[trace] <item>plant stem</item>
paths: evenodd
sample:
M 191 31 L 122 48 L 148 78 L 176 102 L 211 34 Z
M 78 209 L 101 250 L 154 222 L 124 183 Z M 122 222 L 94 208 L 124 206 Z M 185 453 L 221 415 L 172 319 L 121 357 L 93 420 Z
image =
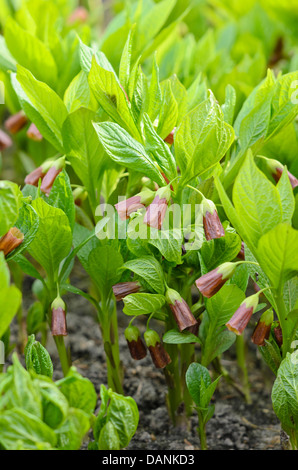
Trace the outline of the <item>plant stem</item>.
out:
M 71 365 L 69 357 L 65 346 L 64 337 L 62 336 L 55 336 L 54 338 L 58 352 L 62 369 L 64 375 L 65 377 L 68 373 Z
M 276 304 L 278 312 L 278 316 L 280 323 L 280 324 L 282 331 L 283 342 L 282 347 L 282 355 L 285 359 L 287 352 L 290 352 L 290 341 L 288 335 L 288 331 L 286 318 L 287 314 L 285 305 L 284 303 L 282 289 L 279 289 L 275 297 Z
M 298 432 L 294 430 L 291 430 L 293 431 L 289 433 L 289 436 L 292 450 L 298 450 Z
M 198 431 L 200 442 L 201 450 L 208 450 L 207 444 L 206 431 L 206 424 L 204 423 L 204 419 L 202 414 L 200 410 L 197 409 L 199 426 L 198 427 L 197 429 Z
M 252 402 L 250 394 L 250 385 L 248 376 L 248 372 L 246 362 L 246 349 L 244 339 L 242 335 L 236 337 L 236 346 L 237 362 L 242 372 L 242 387 L 245 398 L 247 404 L 251 404 Z

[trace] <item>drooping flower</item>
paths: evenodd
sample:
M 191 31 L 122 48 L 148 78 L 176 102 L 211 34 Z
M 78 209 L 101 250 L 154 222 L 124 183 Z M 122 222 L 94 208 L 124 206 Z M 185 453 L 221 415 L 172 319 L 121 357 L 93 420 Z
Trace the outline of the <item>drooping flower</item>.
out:
M 41 191 L 47 195 L 51 194 L 50 193 L 56 178 L 58 175 L 63 169 L 65 165 L 65 157 L 62 157 L 52 162 L 51 166 L 46 173 L 47 174 L 43 177 L 42 182 L 40 187 Z
M 144 223 L 151 227 L 161 230 L 162 226 L 166 213 L 171 196 L 171 189 L 167 186 L 161 188 L 156 191 L 156 195 L 153 201 L 147 208 L 146 213 L 144 217 Z
M 129 282 L 123 282 L 116 284 L 112 287 L 116 300 L 116 301 L 120 301 L 125 297 L 130 294 L 136 293 L 140 291 L 141 287 L 140 283 L 136 281 L 133 281 Z
M 0 251 L 4 251 L 4 256 L 6 256 L 9 254 L 19 246 L 20 246 L 24 239 L 24 235 L 18 228 L 14 227 L 12 227 L 5 235 L 0 238 Z
M 273 316 L 273 311 L 274 310 L 270 309 L 266 311 L 265 311 L 260 318 L 255 328 L 251 338 L 251 341 L 255 344 L 259 346 L 264 346 L 265 344 L 265 340 L 268 340 L 269 336 L 270 336 L 271 326 L 273 322 L 274 314 Z
M 67 23 L 71 25 L 78 22 L 81 23 L 83 23 L 87 21 L 89 14 L 87 9 L 82 6 L 78 6 L 69 17 L 67 21 Z
M 34 123 L 31 123 L 28 130 L 27 131 L 27 137 L 36 142 L 39 142 L 43 140 L 43 136 L 42 135 Z
M 238 335 L 241 335 L 248 324 L 254 312 L 257 307 L 259 300 L 259 294 L 254 294 L 254 295 L 247 297 L 240 305 L 230 320 L 226 324 L 227 328 Z
M 13 144 L 12 140 L 9 135 L 8 136 L 5 132 L 0 129 L 0 152 L 12 146 Z
M 151 203 L 155 195 L 155 192 L 149 189 L 145 189 L 134 196 L 119 202 L 115 206 L 121 220 L 127 220 L 131 214 L 139 209 L 145 209 L 145 206 Z
M 199 290 L 203 296 L 209 298 L 216 294 L 221 288 L 233 275 L 236 269 L 237 265 L 236 263 L 226 262 L 209 272 L 210 273 L 205 274 L 196 280 L 196 285 Z
M 27 123 L 28 121 L 26 116 L 24 112 L 22 111 L 21 111 L 9 117 L 4 123 L 5 129 L 11 133 L 11 134 L 15 134 L 19 132 Z
M 180 331 L 189 330 L 193 330 L 198 324 L 198 323 L 185 300 L 184 300 L 176 290 L 168 288 L 165 295 L 166 300 L 173 314 L 175 320 Z
M 280 326 L 280 324 L 278 324 L 278 326 L 274 328 L 274 335 L 277 343 L 279 347 L 281 347 L 283 343 L 283 339 L 282 330 Z
M 210 199 L 203 198 L 202 202 L 203 210 L 203 223 L 205 235 L 207 241 L 223 237 L 225 234 L 224 229 L 218 215 L 215 204 Z
M 125 331 L 125 335 L 131 356 L 134 360 L 140 360 L 147 356 L 147 350 L 140 336 L 140 332 L 138 328 L 134 326 L 131 325 L 127 327 Z
M 166 142 L 171 145 L 173 144 L 174 140 L 174 134 L 176 130 L 176 127 L 174 127 L 174 128 L 170 133 L 164 140 Z
M 171 363 L 171 359 L 169 355 L 162 345 L 160 338 L 157 332 L 153 330 L 148 329 L 144 334 L 144 338 L 147 346 L 149 350 L 152 360 L 156 368 L 160 369 L 164 368 Z
M 281 164 L 278 160 L 262 157 L 266 162 L 268 168 L 272 175 L 272 176 L 277 183 L 280 179 L 284 170 L 284 165 Z M 293 189 L 298 186 L 298 180 L 293 174 L 288 171 L 287 171 L 290 182 Z
M 51 326 L 51 330 L 52 336 L 66 336 L 68 335 L 66 318 L 66 307 L 64 301 L 59 297 L 57 297 L 53 302 L 51 306 L 52 310 Z

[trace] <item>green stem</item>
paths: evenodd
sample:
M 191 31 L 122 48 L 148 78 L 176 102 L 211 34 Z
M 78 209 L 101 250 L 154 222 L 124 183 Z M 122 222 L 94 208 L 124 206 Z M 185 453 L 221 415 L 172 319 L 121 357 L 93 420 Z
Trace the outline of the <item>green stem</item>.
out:
M 290 442 L 291 444 L 292 450 L 298 450 L 298 431 L 292 430 L 293 431 L 289 433 Z
M 279 289 L 275 297 L 279 320 L 282 331 L 283 340 L 282 349 L 282 355 L 285 359 L 287 352 L 290 352 L 290 340 L 288 336 L 287 319 L 286 320 L 287 314 L 286 309 L 283 298 L 282 289 Z
M 165 347 L 170 356 L 172 361 L 164 370 L 165 375 L 168 388 L 167 398 L 167 405 L 170 417 L 174 426 L 180 424 L 181 418 L 179 411 L 185 411 L 183 410 L 179 410 L 182 401 L 181 396 L 181 380 L 179 366 L 179 362 L 178 345 L 166 344 L 165 343 Z
M 180 377 L 183 400 L 185 408 L 186 416 L 191 416 L 193 407 L 193 401 L 188 389 L 185 378 L 187 370 L 190 364 L 195 361 L 195 346 L 191 344 L 184 344 L 180 345 L 181 367 L 181 372 Z
M 68 373 L 71 365 L 69 357 L 65 346 L 64 337 L 62 336 L 55 336 L 54 338 L 58 352 L 62 369 L 64 375 L 65 377 Z
M 251 404 L 252 402 L 250 394 L 250 385 L 248 376 L 248 372 L 246 362 L 246 348 L 243 336 L 242 335 L 236 337 L 236 346 L 237 362 L 242 372 L 242 387 L 245 398 L 247 404 Z
M 203 416 L 200 410 L 197 409 L 199 426 L 198 427 L 198 431 L 200 442 L 201 450 L 208 450 L 206 434 L 206 424 L 205 424 Z

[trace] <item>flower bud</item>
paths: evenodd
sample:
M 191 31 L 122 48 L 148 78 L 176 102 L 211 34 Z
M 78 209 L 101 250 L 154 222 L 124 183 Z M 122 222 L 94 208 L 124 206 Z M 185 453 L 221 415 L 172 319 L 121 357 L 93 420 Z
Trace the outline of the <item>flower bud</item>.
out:
M 210 200 L 203 198 L 202 202 L 203 210 L 203 223 L 205 235 L 207 241 L 223 237 L 225 234 L 224 229 L 218 215 L 215 204 Z
M 41 191 L 47 195 L 49 195 L 50 192 L 52 188 L 56 178 L 58 175 L 63 169 L 65 165 L 65 157 L 62 157 L 52 162 L 50 167 L 43 179 L 40 187 Z
M 147 351 L 145 346 L 140 336 L 140 333 L 138 328 L 134 326 L 128 326 L 125 331 L 125 336 L 130 351 L 131 357 L 135 360 L 140 360 L 147 356 Z
M 15 134 L 19 132 L 27 123 L 27 118 L 24 112 L 22 111 L 21 111 L 9 117 L 4 123 L 5 129 L 11 133 L 11 134 Z
M 167 289 L 165 296 L 180 331 L 188 330 L 196 326 L 198 323 L 185 300 L 181 297 L 179 293 L 173 289 Z
M 160 230 L 167 210 L 169 201 L 171 197 L 171 189 L 167 186 L 161 188 L 156 191 L 156 195 L 152 203 L 148 207 L 145 214 L 144 219 L 144 223 L 152 227 Z
M 144 338 L 147 346 L 149 350 L 152 360 L 156 368 L 164 368 L 171 363 L 171 359 L 167 352 L 164 348 L 160 341 L 159 335 L 153 330 L 147 330 L 144 334 Z
M 76 23 L 83 23 L 87 21 L 89 14 L 87 10 L 87 9 L 82 6 L 78 6 L 69 17 L 67 21 L 68 24 L 70 25 Z
M 272 176 L 277 183 L 280 179 L 284 170 L 284 167 L 278 160 L 270 159 L 263 157 L 266 162 L 268 168 L 272 175 Z M 290 182 L 293 189 L 298 186 L 298 180 L 293 174 L 288 171 L 287 171 Z
M 196 285 L 199 290 L 203 296 L 209 298 L 216 294 L 221 288 L 233 275 L 236 269 L 237 265 L 236 263 L 227 262 L 214 269 L 208 273 L 202 276 L 196 281 Z
M 0 238 L 0 251 L 4 251 L 4 256 L 6 256 L 18 247 L 22 243 L 24 239 L 24 235 L 18 228 L 14 227 L 13 226 L 5 235 Z
M 34 123 L 31 123 L 28 130 L 27 129 L 27 134 L 28 138 L 29 138 L 34 141 L 39 142 L 43 140 L 43 137 Z
M 127 220 L 131 214 L 139 209 L 145 209 L 146 204 L 150 204 L 154 197 L 155 192 L 148 189 L 144 189 L 144 190 L 132 197 L 125 200 L 121 201 L 115 205 L 117 211 L 121 220 Z
M 273 316 L 273 311 L 274 310 L 270 309 L 266 311 L 265 311 L 260 318 L 254 330 L 251 340 L 253 343 L 259 346 L 264 346 L 265 344 L 265 340 L 268 340 L 269 336 L 270 336 L 271 326 L 273 322 L 274 314 Z
M 12 146 L 13 144 L 13 143 L 9 135 L 8 135 L 3 131 L 0 128 L 0 152 L 1 152 L 6 149 Z
M 67 330 L 66 315 L 65 309 L 66 309 L 65 303 L 63 301 L 60 297 L 57 297 L 53 302 L 51 306 L 52 310 L 51 328 L 52 336 L 67 336 L 68 334 Z
M 141 286 L 139 282 L 135 281 L 131 281 L 133 282 L 124 282 L 116 284 L 112 287 L 116 300 L 116 301 L 120 301 L 125 297 L 130 294 L 136 293 L 140 291 Z
M 84 187 L 78 187 L 73 190 L 73 197 L 74 201 L 77 206 L 81 206 L 81 205 L 86 199 L 88 195 L 88 193 Z
M 226 325 L 228 329 L 238 335 L 241 335 L 249 322 L 254 312 L 257 307 L 259 300 L 259 294 L 254 294 L 254 295 L 247 297 L 240 305 L 232 317 Z

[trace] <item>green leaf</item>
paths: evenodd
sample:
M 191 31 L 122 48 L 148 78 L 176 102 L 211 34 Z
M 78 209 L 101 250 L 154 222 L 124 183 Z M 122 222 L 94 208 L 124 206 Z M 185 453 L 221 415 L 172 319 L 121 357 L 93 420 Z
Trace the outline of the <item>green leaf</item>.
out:
M 207 387 L 211 384 L 211 380 L 209 372 L 207 368 L 198 363 L 192 363 L 188 368 L 186 375 L 186 383 L 190 394 L 197 406 L 200 407 L 201 405 L 201 398 L 205 391 Z
M 223 105 L 222 104 L 222 109 L 224 116 L 224 118 L 225 122 L 231 125 L 233 124 L 236 102 L 236 93 L 235 89 L 232 85 L 228 84 L 225 90 L 225 101 Z
M 209 299 L 207 299 L 206 306 L 208 313 L 208 315 L 213 327 L 217 328 L 217 327 L 225 325 L 230 319 L 241 303 L 245 298 L 245 293 L 236 286 L 231 284 L 229 285 L 226 284 L 221 288 L 219 292 Z
M 256 247 L 261 236 L 266 233 L 281 221 L 282 217 L 282 209 L 279 194 L 276 188 L 255 165 L 253 157 L 250 152 L 246 158 L 244 163 L 236 179 L 233 190 L 233 200 L 238 220 L 238 224 L 242 226 L 240 234 L 244 240 L 250 245 L 251 244 Z
M 112 286 L 118 282 L 120 277 L 119 270 L 123 264 L 123 260 L 121 254 L 113 247 L 108 245 L 104 245 L 104 246 L 93 249 L 90 253 L 88 260 L 88 266 L 89 264 L 88 273 L 89 273 L 99 289 L 102 296 L 106 298 Z
M 146 256 L 126 262 L 123 266 L 123 269 L 128 269 L 130 270 L 145 280 L 147 285 L 156 293 L 163 294 L 165 289 L 164 278 L 163 270 L 157 260 L 152 256 Z
M 0 289 L 0 302 L 1 306 L 0 321 L 0 339 L 9 327 L 21 304 L 22 295 L 20 291 L 15 285 L 9 286 L 9 272 L 2 252 L 0 252 L 0 282 L 1 280 Z
M 82 442 L 85 436 L 90 428 L 90 423 L 89 416 L 83 411 L 79 409 L 74 408 L 70 408 L 67 418 L 59 428 L 54 431 L 58 439 L 58 446 L 59 450 L 78 450 L 81 448 Z
M 130 76 L 131 62 L 132 50 L 133 44 L 134 30 L 134 26 L 130 31 L 124 48 L 121 57 L 119 68 L 119 78 L 120 82 L 125 90 L 128 90 L 128 85 Z
M 64 421 L 67 417 L 69 409 L 69 405 L 65 397 L 54 383 L 49 379 L 40 376 L 33 381 L 38 385 L 42 397 L 43 415 L 43 420 L 47 425 L 53 429 L 58 428 Z
M 37 417 L 20 408 L 14 408 L 14 409 L 2 412 L 0 412 L 0 423 L 1 429 L 0 444 L 7 450 L 15 450 L 17 441 L 20 441 L 23 449 L 36 449 L 36 446 L 40 443 L 48 443 L 51 447 L 55 447 L 57 440 L 54 431 Z
M 97 102 L 94 107 L 94 99 L 90 91 L 87 74 L 82 70 L 73 79 L 66 90 L 64 96 L 64 102 L 69 113 L 71 113 L 75 111 L 81 107 L 90 108 L 96 111 L 98 107 Z
M 165 296 L 158 294 L 136 293 L 137 294 L 132 294 L 128 295 L 123 299 L 124 305 L 123 312 L 127 315 L 134 316 L 150 314 L 155 312 L 159 310 L 165 303 Z
M 167 137 L 177 124 L 179 113 L 178 109 L 178 105 L 172 90 L 171 82 L 169 79 L 163 82 L 161 87 L 162 93 L 162 101 L 160 110 L 159 117 L 157 132 L 163 140 Z
M 286 222 L 291 223 L 295 208 L 295 200 L 292 187 L 286 170 L 282 172 L 281 177 L 276 186 L 279 192 L 282 208 L 282 222 Z
M 118 80 L 116 78 L 114 73 L 100 66 L 97 62 L 95 58 L 92 59 L 92 66 L 88 78 L 89 85 L 95 97 L 100 105 L 109 116 L 124 129 L 132 134 L 134 138 L 139 139 L 140 135 L 135 123 L 124 91 L 121 87 Z
M 182 258 L 181 260 L 182 250 L 182 235 L 181 230 L 177 229 L 169 230 L 160 230 L 151 228 L 150 233 L 152 238 L 148 239 L 148 243 L 156 247 L 167 261 L 175 263 L 177 265 L 182 264 Z
M 16 184 L 9 181 L 0 181 L 0 237 L 6 234 L 9 230 L 16 222 L 18 218 L 20 209 L 22 204 L 22 194 L 19 188 Z
M 57 273 L 60 263 L 68 254 L 71 248 L 72 238 L 71 228 L 67 216 L 62 210 L 51 206 L 41 199 L 36 199 L 32 204 L 39 217 L 39 227 L 35 239 L 31 244 L 28 251 L 45 270 L 49 276 L 53 279 Z
M 47 200 L 48 204 L 52 206 L 60 209 L 67 215 L 71 229 L 73 230 L 74 225 L 75 221 L 75 207 L 73 195 L 68 175 L 64 169 L 56 178 L 48 198 Z
M 117 163 L 146 175 L 158 184 L 162 186 L 164 185 L 164 181 L 155 163 L 141 144 L 134 139 L 121 127 L 118 124 L 110 122 L 105 122 L 103 123 L 95 123 L 93 124 L 98 136 L 99 140 L 103 146 L 109 157 Z
M 12 83 L 17 94 L 22 107 L 29 119 L 33 121 L 41 133 L 59 152 L 64 153 L 63 147 L 62 130 L 63 123 L 67 116 L 67 110 L 62 100 L 47 84 L 37 80 L 28 70 L 18 65 L 16 75 L 12 75 Z
M 185 344 L 196 343 L 200 343 L 200 339 L 198 337 L 191 333 L 186 331 L 187 332 L 182 332 L 173 329 L 166 332 L 163 337 L 163 341 L 164 343 L 173 344 Z
M 12 55 L 10 53 L 5 42 L 4 36 L 0 36 L 0 47 L 1 51 L 0 64 L 0 70 L 4 71 L 5 72 L 9 71 L 16 72 L 16 61 Z
M 172 154 L 167 144 L 163 140 L 157 133 L 154 128 L 148 115 L 145 113 L 143 117 L 144 130 L 146 141 L 145 147 L 146 151 L 151 153 L 158 164 L 170 181 L 174 179 L 177 175 L 177 167 L 174 156 Z
M 15 259 L 17 255 L 18 256 L 28 248 L 34 239 L 38 229 L 39 225 L 39 220 L 38 216 L 36 212 L 31 205 L 24 203 L 19 212 L 19 216 L 17 221 L 15 225 L 24 235 L 24 239 L 21 245 L 12 252 L 7 256 L 7 260 Z
M 139 419 L 139 415 L 138 408 L 134 400 L 130 397 L 125 397 L 116 393 L 109 389 L 109 394 L 110 402 L 107 413 L 107 422 L 110 422 L 114 427 L 117 432 L 119 439 L 120 448 L 123 448 L 127 446 L 135 433 L 138 425 Z
M 48 352 L 42 345 L 42 344 L 35 340 L 35 336 L 33 333 L 28 339 L 28 341 L 24 351 L 26 367 L 29 372 L 32 371 L 37 374 L 52 378 L 53 374 L 53 364 L 50 356 Z M 39 302 L 37 305 L 41 305 Z
M 224 237 L 219 238 L 204 242 L 201 248 L 201 255 L 203 259 L 208 272 L 214 269 L 221 264 L 225 262 L 231 261 L 236 258 L 241 248 L 241 239 L 237 234 L 233 233 L 226 232 Z
M 270 280 L 272 286 L 278 289 L 282 287 L 285 282 L 290 279 L 298 273 L 298 231 L 294 229 L 286 223 L 278 225 L 262 237 L 259 242 L 257 250 L 259 261 L 265 273 Z
M 11 53 L 18 63 L 31 71 L 36 78 L 52 86 L 57 82 L 57 67 L 53 57 L 50 51 L 42 41 L 30 33 L 19 26 L 12 18 L 8 18 L 5 26 L 5 30 L 4 34 L 7 45 Z
M 234 139 L 234 132 L 231 126 L 224 122 L 223 114 L 213 95 L 211 93 L 209 98 L 200 104 L 193 110 L 185 116 L 175 135 L 175 154 L 177 162 L 182 174 L 182 183 L 185 184 L 196 176 L 200 175 L 216 165 L 225 154 L 231 145 Z
M 120 442 L 119 438 L 118 433 L 112 422 L 108 422 L 102 427 L 98 441 L 98 450 L 120 450 Z
M 78 373 L 74 367 L 72 367 L 65 378 L 56 383 L 63 394 L 67 399 L 70 407 L 80 409 L 91 416 L 96 406 L 97 400 L 97 395 L 94 386 L 91 381 L 83 377 Z
M 285 431 L 294 430 L 297 432 L 298 426 L 298 379 L 297 356 L 296 352 L 290 354 L 288 352 L 286 357 L 282 362 L 278 370 L 277 377 L 272 390 L 272 401 L 274 410 L 280 420 Z

